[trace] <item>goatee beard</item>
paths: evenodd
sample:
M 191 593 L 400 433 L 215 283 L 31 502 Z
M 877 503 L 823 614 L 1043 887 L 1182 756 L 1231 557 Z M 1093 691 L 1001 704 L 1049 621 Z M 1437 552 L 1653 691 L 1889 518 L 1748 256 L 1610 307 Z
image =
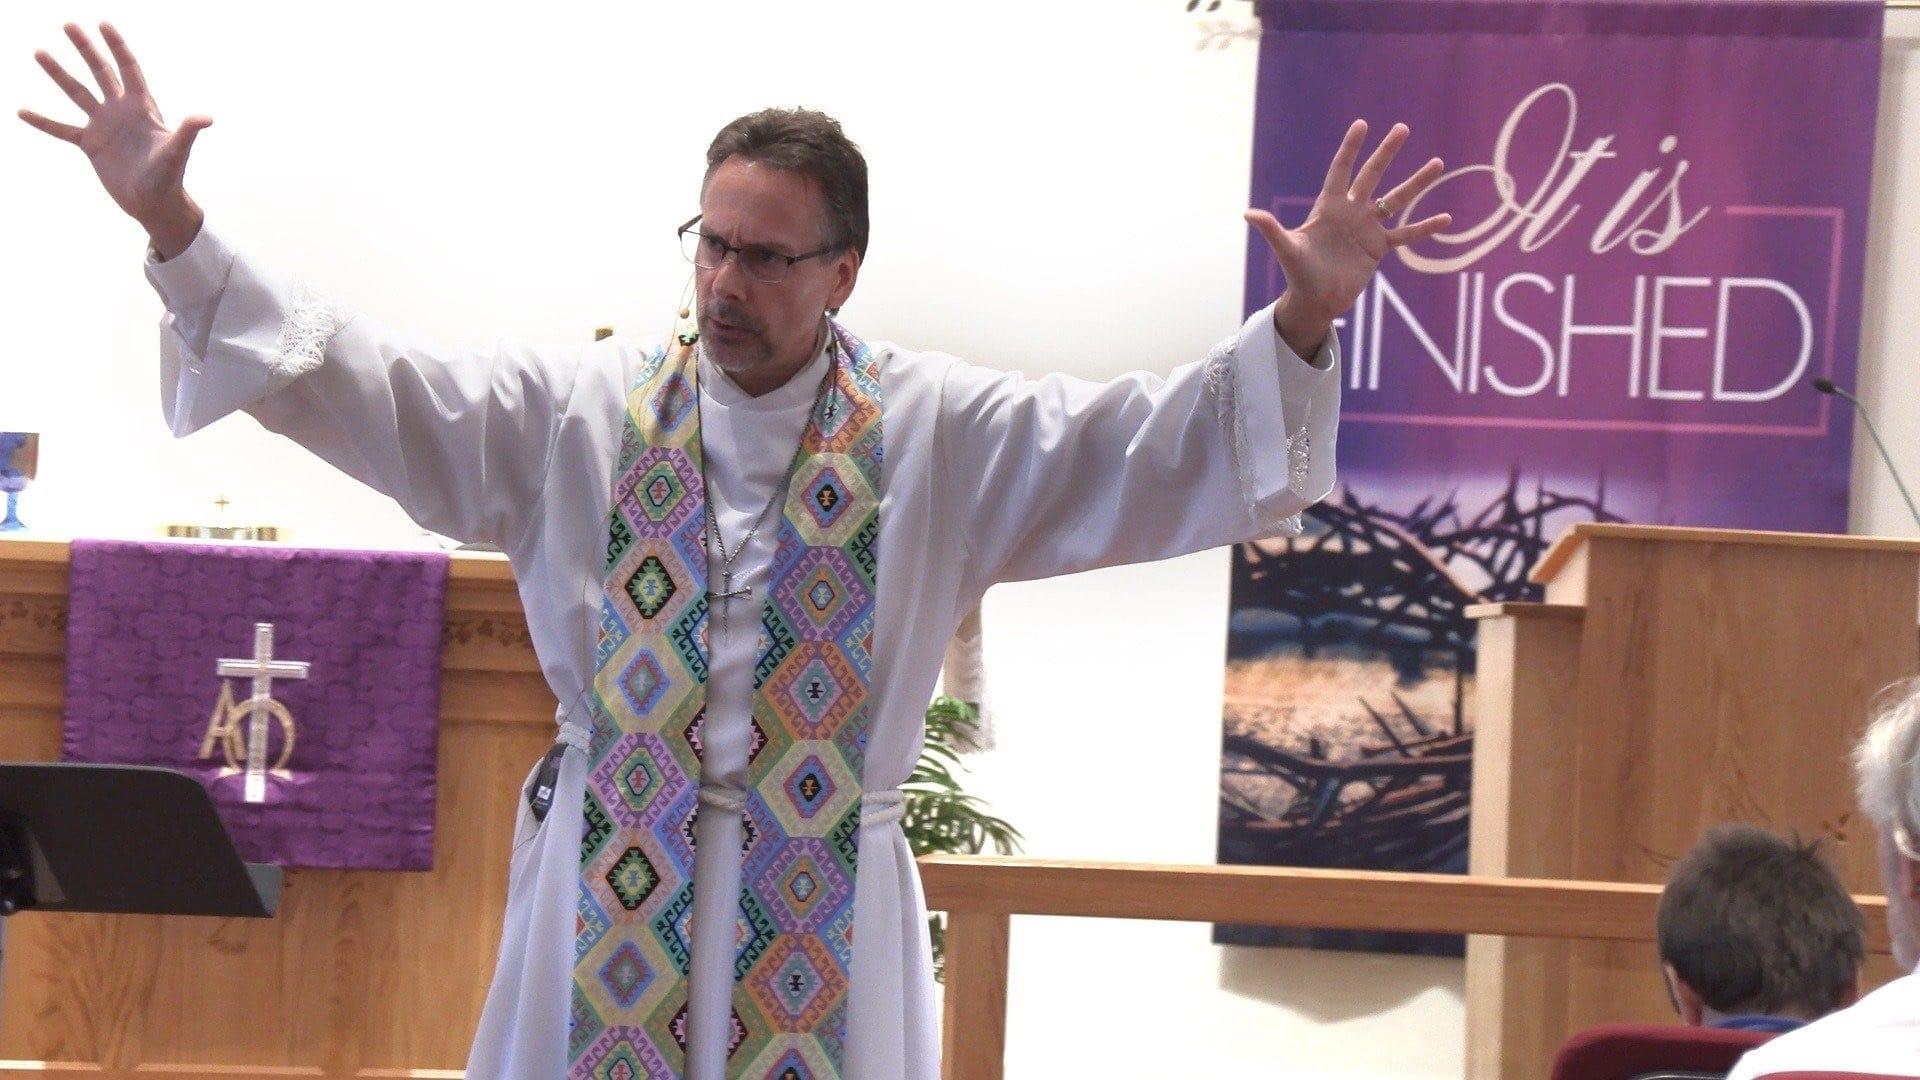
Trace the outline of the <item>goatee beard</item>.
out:
M 710 360 L 730 376 L 764 367 L 771 362 L 773 350 L 770 343 L 755 330 L 735 324 L 729 324 L 746 333 L 747 340 L 723 344 L 711 334 L 707 319 L 704 315 L 699 318 L 701 348 Z

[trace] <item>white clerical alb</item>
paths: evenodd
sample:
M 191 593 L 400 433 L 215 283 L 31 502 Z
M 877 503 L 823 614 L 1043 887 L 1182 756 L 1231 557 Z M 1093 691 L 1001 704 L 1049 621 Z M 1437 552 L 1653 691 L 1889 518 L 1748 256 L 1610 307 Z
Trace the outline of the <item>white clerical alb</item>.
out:
M 182 255 L 146 268 L 169 311 L 162 323 L 162 403 L 180 436 L 240 409 L 394 499 L 422 526 L 453 537 L 497 543 L 511 559 L 543 672 L 558 698 L 565 751 L 551 809 L 538 824 L 521 811 L 496 971 L 467 1068 L 469 1080 L 522 1080 L 566 1075 L 585 768 L 583 701 L 592 688 L 609 504 L 629 389 L 651 343 L 610 340 L 564 347 L 441 348 L 332 307 L 235 253 L 206 226 Z M 1282 522 L 1331 489 L 1341 383 L 1332 339 L 1309 365 L 1278 342 L 1271 307 L 1254 314 L 1231 340 L 1164 377 L 1137 372 L 1101 385 L 1058 375 L 1034 380 L 876 341 L 886 435 L 865 789 L 880 805 L 911 773 L 946 643 L 990 584 L 1168 557 L 1280 531 Z M 862 814 L 843 1075 L 852 1080 L 931 1080 L 938 1075 L 937 1017 L 923 898 L 897 812 Z M 707 454 L 718 523 L 732 545 L 787 468 L 824 359 L 791 383 L 764 397 L 748 398 L 710 369 L 702 372 Z M 739 816 L 704 810 L 699 817 L 689 1070 L 703 1080 L 721 1077 L 733 942 L 733 914 L 714 909 L 737 895 Z M 738 617 L 713 636 L 703 806 L 723 809 L 728 785 L 744 780 L 754 620 Z M 773 538 L 762 535 L 736 558 L 736 582 L 760 592 Z

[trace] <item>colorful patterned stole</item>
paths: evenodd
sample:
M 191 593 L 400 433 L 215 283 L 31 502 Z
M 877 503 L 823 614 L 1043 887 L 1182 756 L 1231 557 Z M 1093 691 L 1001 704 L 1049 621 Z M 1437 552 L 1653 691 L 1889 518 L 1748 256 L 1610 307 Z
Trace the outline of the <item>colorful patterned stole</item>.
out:
M 827 386 L 807 424 L 782 510 L 760 621 L 744 831 L 729 1076 L 818 1080 L 839 1077 L 846 1022 L 863 759 L 868 730 L 882 454 L 880 374 L 868 347 L 832 322 L 835 355 Z M 679 1078 L 685 1070 L 694 834 L 708 668 L 708 566 L 697 374 L 690 347 L 653 355 L 629 394 L 609 528 L 594 695 L 595 725 L 586 795 L 569 1054 L 569 1078 Z

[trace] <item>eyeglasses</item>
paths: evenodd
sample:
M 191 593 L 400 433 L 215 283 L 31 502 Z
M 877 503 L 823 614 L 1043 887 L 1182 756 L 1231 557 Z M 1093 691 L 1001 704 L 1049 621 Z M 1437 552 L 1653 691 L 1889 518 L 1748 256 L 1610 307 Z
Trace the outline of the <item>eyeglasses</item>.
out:
M 712 270 L 721 267 L 730 253 L 736 256 L 737 265 L 751 279 L 764 284 L 778 284 L 786 278 L 794 265 L 802 261 L 838 252 L 845 247 L 845 243 L 837 243 L 798 255 L 790 255 L 758 245 L 734 246 L 717 237 L 700 232 L 694 228 L 703 215 L 696 215 L 678 229 L 684 256 L 698 267 Z

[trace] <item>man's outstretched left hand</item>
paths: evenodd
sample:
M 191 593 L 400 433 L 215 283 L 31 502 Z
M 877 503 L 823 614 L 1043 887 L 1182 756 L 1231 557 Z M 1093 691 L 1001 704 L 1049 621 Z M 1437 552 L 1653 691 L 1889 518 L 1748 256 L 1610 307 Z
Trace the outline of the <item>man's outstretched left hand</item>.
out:
M 1356 120 L 1349 128 L 1327 171 L 1324 185 L 1305 221 L 1298 228 L 1286 229 L 1267 210 L 1249 209 L 1244 218 L 1266 238 L 1286 277 L 1286 287 L 1275 306 L 1276 330 L 1295 354 L 1311 360 L 1324 343 L 1333 319 L 1347 311 L 1365 288 L 1388 251 L 1433 235 L 1451 223 L 1450 214 L 1438 213 L 1415 223 L 1390 225 L 1443 174 L 1441 159 L 1431 159 L 1411 176 L 1377 199 L 1373 195 L 1410 131 L 1403 123 L 1394 126 L 1355 174 L 1353 168 L 1368 132 L 1365 120 Z

